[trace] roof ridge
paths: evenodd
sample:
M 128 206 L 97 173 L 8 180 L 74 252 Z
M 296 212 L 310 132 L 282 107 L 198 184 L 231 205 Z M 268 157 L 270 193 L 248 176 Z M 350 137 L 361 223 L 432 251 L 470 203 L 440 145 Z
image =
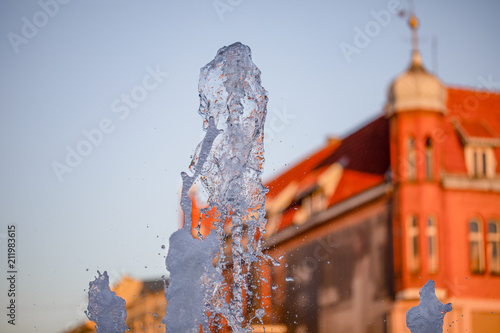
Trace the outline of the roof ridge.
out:
M 462 86 L 453 86 L 445 85 L 446 89 L 446 90 L 450 91 L 469 93 L 474 93 L 474 92 L 478 93 L 494 95 L 500 97 L 500 89 L 498 90 L 494 90 L 486 88 L 483 89 L 479 88 L 470 87 Z

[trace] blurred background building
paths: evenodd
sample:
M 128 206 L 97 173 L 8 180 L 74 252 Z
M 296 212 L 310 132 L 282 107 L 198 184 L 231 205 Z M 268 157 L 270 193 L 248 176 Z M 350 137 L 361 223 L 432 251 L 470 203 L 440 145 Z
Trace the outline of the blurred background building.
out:
M 262 267 L 268 282 L 261 285 L 258 306 L 268 306 L 268 323 L 287 325 L 288 332 L 355 332 L 407 332 L 405 314 L 412 307 L 418 304 L 419 290 L 429 278 L 435 281 L 437 295 L 442 302 L 451 302 L 454 310 L 445 316 L 445 329 L 449 332 L 500 332 L 500 301 L 492 296 L 492 291 L 500 289 L 500 147 L 500 92 L 446 86 L 423 66 L 417 45 L 416 30 L 418 23 L 413 15 L 409 22 L 413 32 L 413 47 L 409 67 L 390 84 L 385 110 L 345 137 L 328 139 L 322 148 L 308 155 L 268 183 L 269 191 L 266 203 L 268 226 L 265 242 L 270 255 L 280 260 L 281 266 Z
M 126 276 L 125 275 L 111 290 L 124 299 L 126 303 L 127 319 L 126 323 L 131 332 L 141 332 L 156 333 L 165 332 L 165 326 L 160 322 L 165 315 L 166 303 L 164 291 L 164 283 L 161 279 L 155 280 L 142 281 Z M 88 320 L 72 329 L 65 331 L 68 333 L 87 333 L 96 332 L 95 323 Z

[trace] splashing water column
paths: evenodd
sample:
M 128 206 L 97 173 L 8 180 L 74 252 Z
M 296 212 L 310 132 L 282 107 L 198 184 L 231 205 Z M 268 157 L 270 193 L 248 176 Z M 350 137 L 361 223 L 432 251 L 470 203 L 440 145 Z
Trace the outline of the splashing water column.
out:
M 260 82 L 260 71 L 252 61 L 250 48 L 239 42 L 220 49 L 214 59 L 201 69 L 199 85 L 200 103 L 199 112 L 203 119 L 203 127 L 206 133 L 205 137 L 196 149 L 190 168 L 192 175 L 182 174 L 183 183 L 181 203 L 184 214 L 184 227 L 172 235 L 166 265 L 170 273 L 169 287 L 166 292 L 167 304 L 165 323 L 167 332 L 198 332 L 200 325 L 206 332 L 209 323 L 225 322 L 235 332 L 251 332 L 250 322 L 245 322 L 244 309 L 245 294 L 251 294 L 248 285 L 252 268 L 262 260 L 271 260 L 262 250 L 261 239 L 265 231 L 265 190 L 261 179 L 263 156 L 264 121 L 266 117 L 267 93 Z M 213 229 L 204 239 L 200 232 L 200 221 L 197 221 L 198 239 L 191 237 L 192 222 L 191 217 L 192 202 L 187 193 L 196 180 L 200 180 L 208 194 L 208 208 L 202 211 L 202 215 L 215 210 L 218 214 L 212 215 Z M 265 312 L 261 309 L 253 320 L 261 320 Z

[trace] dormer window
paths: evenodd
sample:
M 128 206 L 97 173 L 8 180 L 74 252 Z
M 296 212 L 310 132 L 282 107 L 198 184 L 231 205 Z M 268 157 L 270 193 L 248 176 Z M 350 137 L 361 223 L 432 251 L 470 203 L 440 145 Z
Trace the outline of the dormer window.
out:
M 300 210 L 295 213 L 293 219 L 294 223 L 299 224 L 306 222 L 309 218 L 322 211 L 326 208 L 326 197 L 323 191 L 319 187 L 315 187 L 309 191 L 305 192 L 302 196 L 297 199 L 300 206 Z
M 303 211 L 306 216 L 307 217 L 311 216 L 313 212 L 313 197 L 311 193 L 303 198 L 301 203 L 301 207 Z
M 312 199 L 312 214 L 317 213 L 323 211 L 326 207 L 326 197 L 324 193 L 321 189 L 319 189 L 313 194 Z
M 464 153 L 468 176 L 474 178 L 494 178 L 496 173 L 496 161 L 494 151 L 494 149 L 500 145 L 500 140 L 494 132 L 489 127 L 485 122 L 477 121 L 469 121 L 461 120 L 459 121 L 455 119 L 453 123 L 462 143 L 464 147 Z
M 312 216 L 317 213 L 324 210 L 326 201 L 325 195 L 321 189 L 317 189 L 305 196 L 302 200 L 302 209 L 308 217 Z
M 467 145 L 465 148 L 465 156 L 468 173 L 469 176 L 475 178 L 493 178 L 495 175 L 496 163 L 494 153 L 492 147 Z

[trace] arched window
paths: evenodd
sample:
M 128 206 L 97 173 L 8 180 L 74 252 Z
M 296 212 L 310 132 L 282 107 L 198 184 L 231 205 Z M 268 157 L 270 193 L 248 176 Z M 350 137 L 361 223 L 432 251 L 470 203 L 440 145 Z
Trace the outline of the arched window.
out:
M 416 152 L 415 141 L 413 137 L 409 137 L 407 142 L 408 154 L 407 158 L 408 162 L 408 174 L 407 176 L 409 181 L 415 181 L 416 179 Z
M 437 227 L 435 218 L 430 215 L 427 219 L 427 226 L 426 231 L 428 247 L 428 268 L 430 273 L 436 273 L 438 269 L 439 258 L 438 255 Z
M 484 273 L 484 252 L 482 224 L 479 220 L 475 219 L 470 221 L 469 226 L 469 240 L 470 262 L 471 273 Z
M 408 222 L 407 240 L 408 244 L 407 248 L 408 250 L 408 267 L 411 272 L 415 273 L 419 271 L 420 262 L 419 253 L 419 235 L 418 220 L 416 215 L 410 215 Z
M 431 181 L 429 180 L 433 180 L 433 154 L 432 141 L 430 137 L 427 137 L 425 141 L 425 170 L 426 180 Z
M 495 274 L 500 274 L 500 225 L 498 221 L 491 220 L 488 224 L 487 242 L 488 242 L 487 249 L 488 247 L 488 257 L 489 269 L 490 273 Z

